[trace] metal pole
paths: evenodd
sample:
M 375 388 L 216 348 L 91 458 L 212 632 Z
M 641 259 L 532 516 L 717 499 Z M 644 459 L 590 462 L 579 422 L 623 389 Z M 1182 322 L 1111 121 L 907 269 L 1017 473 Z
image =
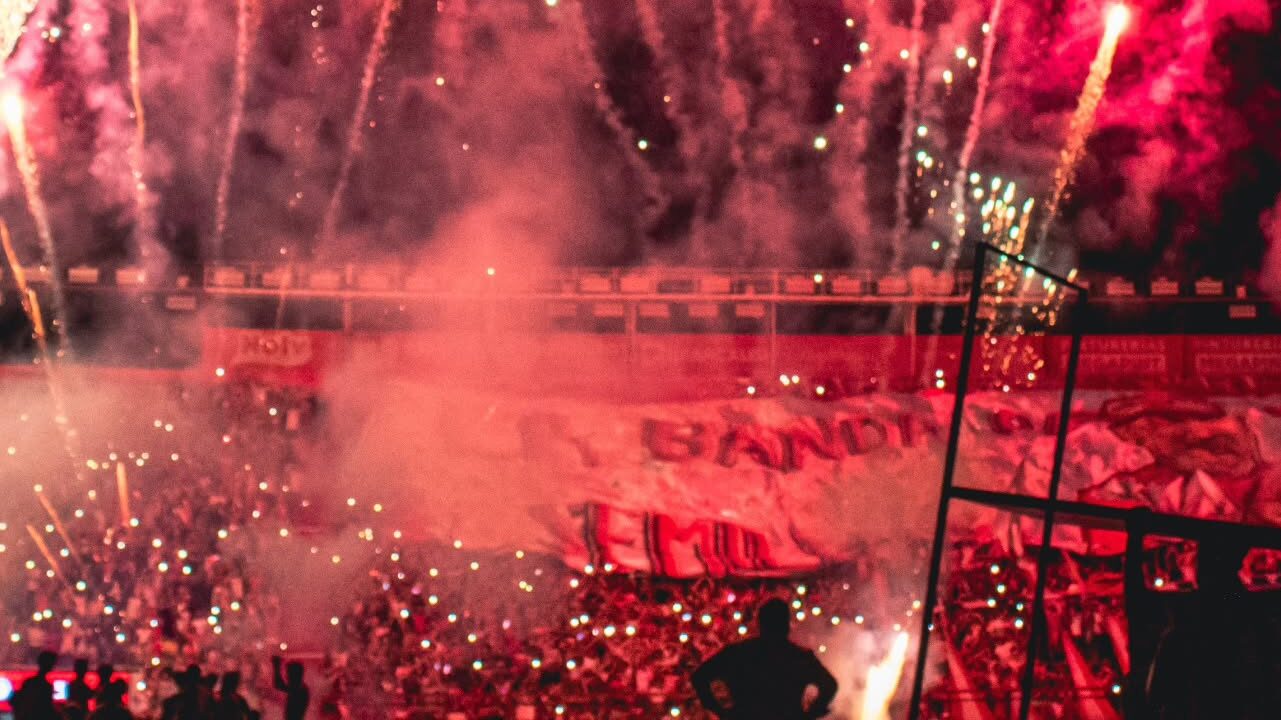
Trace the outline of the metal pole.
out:
M 954 405 L 947 446 L 927 583 L 925 602 L 923 608 L 915 672 L 910 700 L 909 720 L 918 720 L 920 716 L 923 687 L 930 633 L 933 627 L 934 611 L 938 601 L 937 590 L 947 527 L 948 507 L 952 491 L 952 480 L 955 469 L 964 414 L 964 403 L 967 391 L 982 283 L 980 279 L 986 262 L 988 247 L 978 244 L 976 251 L 975 280 L 972 284 L 967 311 L 959 373 L 956 384 Z
M 1047 631 L 1047 622 L 1043 606 L 1045 589 L 1048 578 L 1047 565 L 1051 553 L 1053 525 L 1062 473 L 1062 468 L 1070 422 L 1072 400 L 1082 337 L 1079 326 L 1075 324 L 1073 333 L 1064 382 L 1054 456 L 1048 492 L 1048 501 L 1043 518 L 1042 537 L 1037 559 L 1037 574 L 1032 609 L 1032 625 L 1027 648 L 1027 654 L 1021 685 L 1019 720 L 1027 720 L 1030 713 L 1035 676 L 1036 654 Z M 1086 292 L 1079 289 L 1073 312 L 1080 314 L 1085 306 Z

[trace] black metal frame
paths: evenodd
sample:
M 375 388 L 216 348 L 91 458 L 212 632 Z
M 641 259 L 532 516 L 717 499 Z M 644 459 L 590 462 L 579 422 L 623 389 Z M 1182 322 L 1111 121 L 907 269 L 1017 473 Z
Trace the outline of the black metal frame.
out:
M 1281 528 L 1269 527 L 1159 513 L 1143 508 L 1120 508 L 1059 499 L 1059 489 L 1082 334 L 1079 325 L 1073 325 L 1071 349 L 1065 376 L 1050 483 L 1046 498 L 954 486 L 953 482 L 969 380 L 982 284 L 977 274 L 983 272 L 989 253 L 996 253 L 1005 260 L 1031 268 L 1043 276 L 1076 290 L 1078 311 L 1088 302 L 1087 290 L 988 244 L 979 244 L 976 253 L 976 277 L 971 286 L 956 395 L 950 427 L 931 558 L 909 714 L 910 720 L 919 720 L 930 637 L 933 627 L 949 507 L 953 499 L 1007 510 L 1042 519 L 1042 537 L 1037 559 L 1037 576 L 1032 607 L 1032 623 L 1027 647 L 1028 657 L 1020 687 L 1019 719 L 1026 720 L 1030 713 L 1037 653 L 1047 630 L 1043 606 L 1046 578 L 1045 566 L 1052 552 L 1051 540 L 1056 516 L 1068 517 L 1075 523 L 1127 532 L 1126 568 L 1127 588 L 1142 580 L 1138 564 L 1144 536 L 1156 535 L 1197 540 L 1213 536 L 1229 538 L 1251 547 L 1281 550 Z M 1135 666 L 1127 680 L 1132 690 L 1126 697 L 1127 711 L 1142 712 L 1142 700 L 1136 689 L 1142 686 L 1143 669 Z
M 1042 540 L 1037 559 L 1038 572 L 1034 596 L 1028 660 L 1021 683 L 1020 720 L 1026 720 L 1030 711 L 1035 664 L 1031 656 L 1046 630 L 1041 607 L 1045 590 L 1046 574 L 1042 569 L 1049 560 L 1054 515 L 1059 507 L 1058 497 L 1062 463 L 1082 336 L 1078 325 L 1074 325 L 1063 390 L 1051 477 L 1046 499 L 954 487 L 953 483 L 971 369 L 979 306 L 983 291 L 982 275 L 990 253 L 995 253 L 1004 261 L 1030 268 L 1038 274 L 1074 291 L 1076 298 L 1073 304 L 1078 313 L 1088 301 L 1088 291 L 1070 280 L 1036 266 L 1019 256 L 1013 256 L 990 244 L 981 243 L 976 246 L 974 278 L 971 285 L 965 321 L 962 351 L 947 446 L 921 624 L 909 714 L 911 720 L 919 720 L 930 637 L 934 626 L 934 614 L 938 601 L 938 586 L 950 503 L 953 498 L 1002 507 L 1022 507 L 1039 510 L 1043 516 Z

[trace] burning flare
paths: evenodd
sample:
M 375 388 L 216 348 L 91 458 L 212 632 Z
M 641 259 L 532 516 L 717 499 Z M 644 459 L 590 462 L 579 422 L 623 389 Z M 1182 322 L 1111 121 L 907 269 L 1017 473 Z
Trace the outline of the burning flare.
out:
M 901 678 L 909 642 L 908 632 L 900 632 L 895 637 L 889 652 L 881 662 L 870 666 L 867 673 L 866 687 L 863 696 L 861 720 L 889 720 L 889 705 L 894 696 Z

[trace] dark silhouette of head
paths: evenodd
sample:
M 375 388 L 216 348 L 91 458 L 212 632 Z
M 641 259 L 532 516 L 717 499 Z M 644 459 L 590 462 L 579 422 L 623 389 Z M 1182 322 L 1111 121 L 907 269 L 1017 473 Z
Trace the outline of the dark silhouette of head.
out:
M 183 671 L 175 675 L 175 681 L 181 690 L 186 691 L 190 691 L 194 690 L 199 686 L 201 679 L 201 673 L 199 667 L 195 665 L 190 665 Z
M 286 666 L 286 676 L 288 684 L 295 687 L 302 686 L 304 670 L 302 663 L 295 661 L 291 661 Z
M 224 698 L 232 696 L 236 694 L 241 681 L 241 677 L 240 672 L 232 671 L 223 674 L 221 682 L 221 693 Z
M 790 633 L 790 613 L 787 603 L 781 599 L 775 598 L 764 603 L 758 611 L 758 624 L 760 636 L 768 640 L 786 640 Z
M 99 665 L 96 671 L 100 683 L 100 687 L 106 688 L 110 682 L 112 677 L 114 674 L 114 667 L 110 664 L 104 663 Z
M 78 679 L 83 679 L 88 674 L 89 668 L 89 663 L 87 659 L 83 658 L 78 658 L 74 660 L 73 667 L 75 675 Z
M 48 650 L 40 652 L 37 658 L 37 666 L 40 675 L 48 674 L 55 666 L 58 659 L 58 654 Z
M 1232 539 L 1216 536 L 1211 536 L 1198 541 L 1197 550 L 1197 578 L 1198 590 L 1208 596 L 1220 596 L 1244 590 L 1240 577 L 1243 562 L 1250 548 Z

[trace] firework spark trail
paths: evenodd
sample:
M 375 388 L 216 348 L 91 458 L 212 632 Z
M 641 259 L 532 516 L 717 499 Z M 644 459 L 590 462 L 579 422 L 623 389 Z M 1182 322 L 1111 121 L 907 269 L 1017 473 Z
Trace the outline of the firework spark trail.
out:
M 1104 34 L 1070 123 L 1068 134 L 1054 178 L 1054 187 L 1039 232 L 1039 241 L 1044 243 L 1055 219 L 1062 201 L 1074 179 L 1076 168 L 1084 152 L 1086 143 L 1093 131 L 1099 105 L 1105 93 L 1119 39 L 1129 20 L 1129 9 L 1122 5 L 1114 5 L 1108 10 Z
M 914 0 L 907 71 L 905 83 L 904 112 L 901 129 L 895 199 L 897 214 L 891 249 L 890 271 L 895 273 L 899 269 L 909 228 L 909 211 L 908 207 L 911 184 L 911 151 L 916 134 L 917 120 L 919 114 L 920 78 L 925 0 Z
M 319 237 L 322 242 L 330 241 L 336 232 L 339 213 L 355 159 L 362 150 L 369 101 L 385 52 L 390 33 L 392 17 L 399 4 L 398 0 L 383 0 L 380 7 L 373 36 L 365 60 L 360 87 L 345 147 L 341 158 L 335 185 L 324 214 Z
M 991 69 L 1004 0 L 994 0 L 989 13 L 976 91 L 963 145 L 958 158 L 957 170 L 952 179 L 952 199 L 948 209 L 953 222 L 953 229 L 941 272 L 945 277 L 953 272 L 959 259 L 966 231 L 965 227 L 968 220 L 966 197 L 970 164 L 982 133 L 983 118 L 990 81 Z M 943 317 L 943 306 L 936 306 L 931 323 L 932 331 L 926 354 L 926 361 L 922 366 L 922 372 L 926 374 L 935 361 Z
M 597 59 L 595 45 L 590 34 L 582 2 L 570 2 L 564 7 L 568 24 L 592 84 L 595 107 L 620 145 L 620 151 L 639 181 L 645 199 L 644 224 L 649 226 L 665 209 L 667 204 L 658 175 L 640 153 L 645 147 L 624 120 L 622 113 L 610 96 L 607 76 Z
M 232 106 L 229 116 L 216 191 L 214 233 L 211 243 L 213 257 L 219 260 L 222 256 L 228 213 L 228 205 L 231 179 L 234 167 L 235 152 L 243 120 L 249 81 L 249 65 L 257 29 L 256 0 L 237 0 L 237 31 L 235 69 L 233 88 Z
M 148 267 L 158 251 L 155 217 L 152 212 L 151 194 L 146 182 L 144 173 L 146 144 L 146 119 L 142 93 L 142 76 L 140 46 L 140 26 L 138 14 L 137 0 L 128 0 L 129 25 L 128 58 L 130 89 L 135 125 L 135 131 L 129 154 L 129 160 L 135 210 L 134 242 L 136 248 L 144 260 L 144 267 Z
M 36 342 L 39 360 L 54 408 L 55 415 L 54 420 L 62 435 L 65 449 L 78 477 L 81 472 L 81 457 L 78 434 L 71 424 L 66 402 L 66 393 L 52 355 L 49 351 L 45 326 L 37 295 L 28 285 L 24 270 L 15 252 L 7 223 L 0 217 L 0 244 L 19 293 L 21 305 L 32 326 L 32 333 Z
M 53 324 L 58 341 L 57 356 L 71 355 L 72 348 L 67 326 L 67 318 L 62 271 L 56 250 L 48 210 L 41 192 L 38 164 L 33 150 L 28 143 L 24 118 L 24 103 L 17 94 L 10 94 L 3 98 L 3 111 L 13 147 L 13 153 L 21 178 L 30 212 L 36 225 L 37 234 L 43 254 L 43 263 L 48 271 L 53 305 Z

